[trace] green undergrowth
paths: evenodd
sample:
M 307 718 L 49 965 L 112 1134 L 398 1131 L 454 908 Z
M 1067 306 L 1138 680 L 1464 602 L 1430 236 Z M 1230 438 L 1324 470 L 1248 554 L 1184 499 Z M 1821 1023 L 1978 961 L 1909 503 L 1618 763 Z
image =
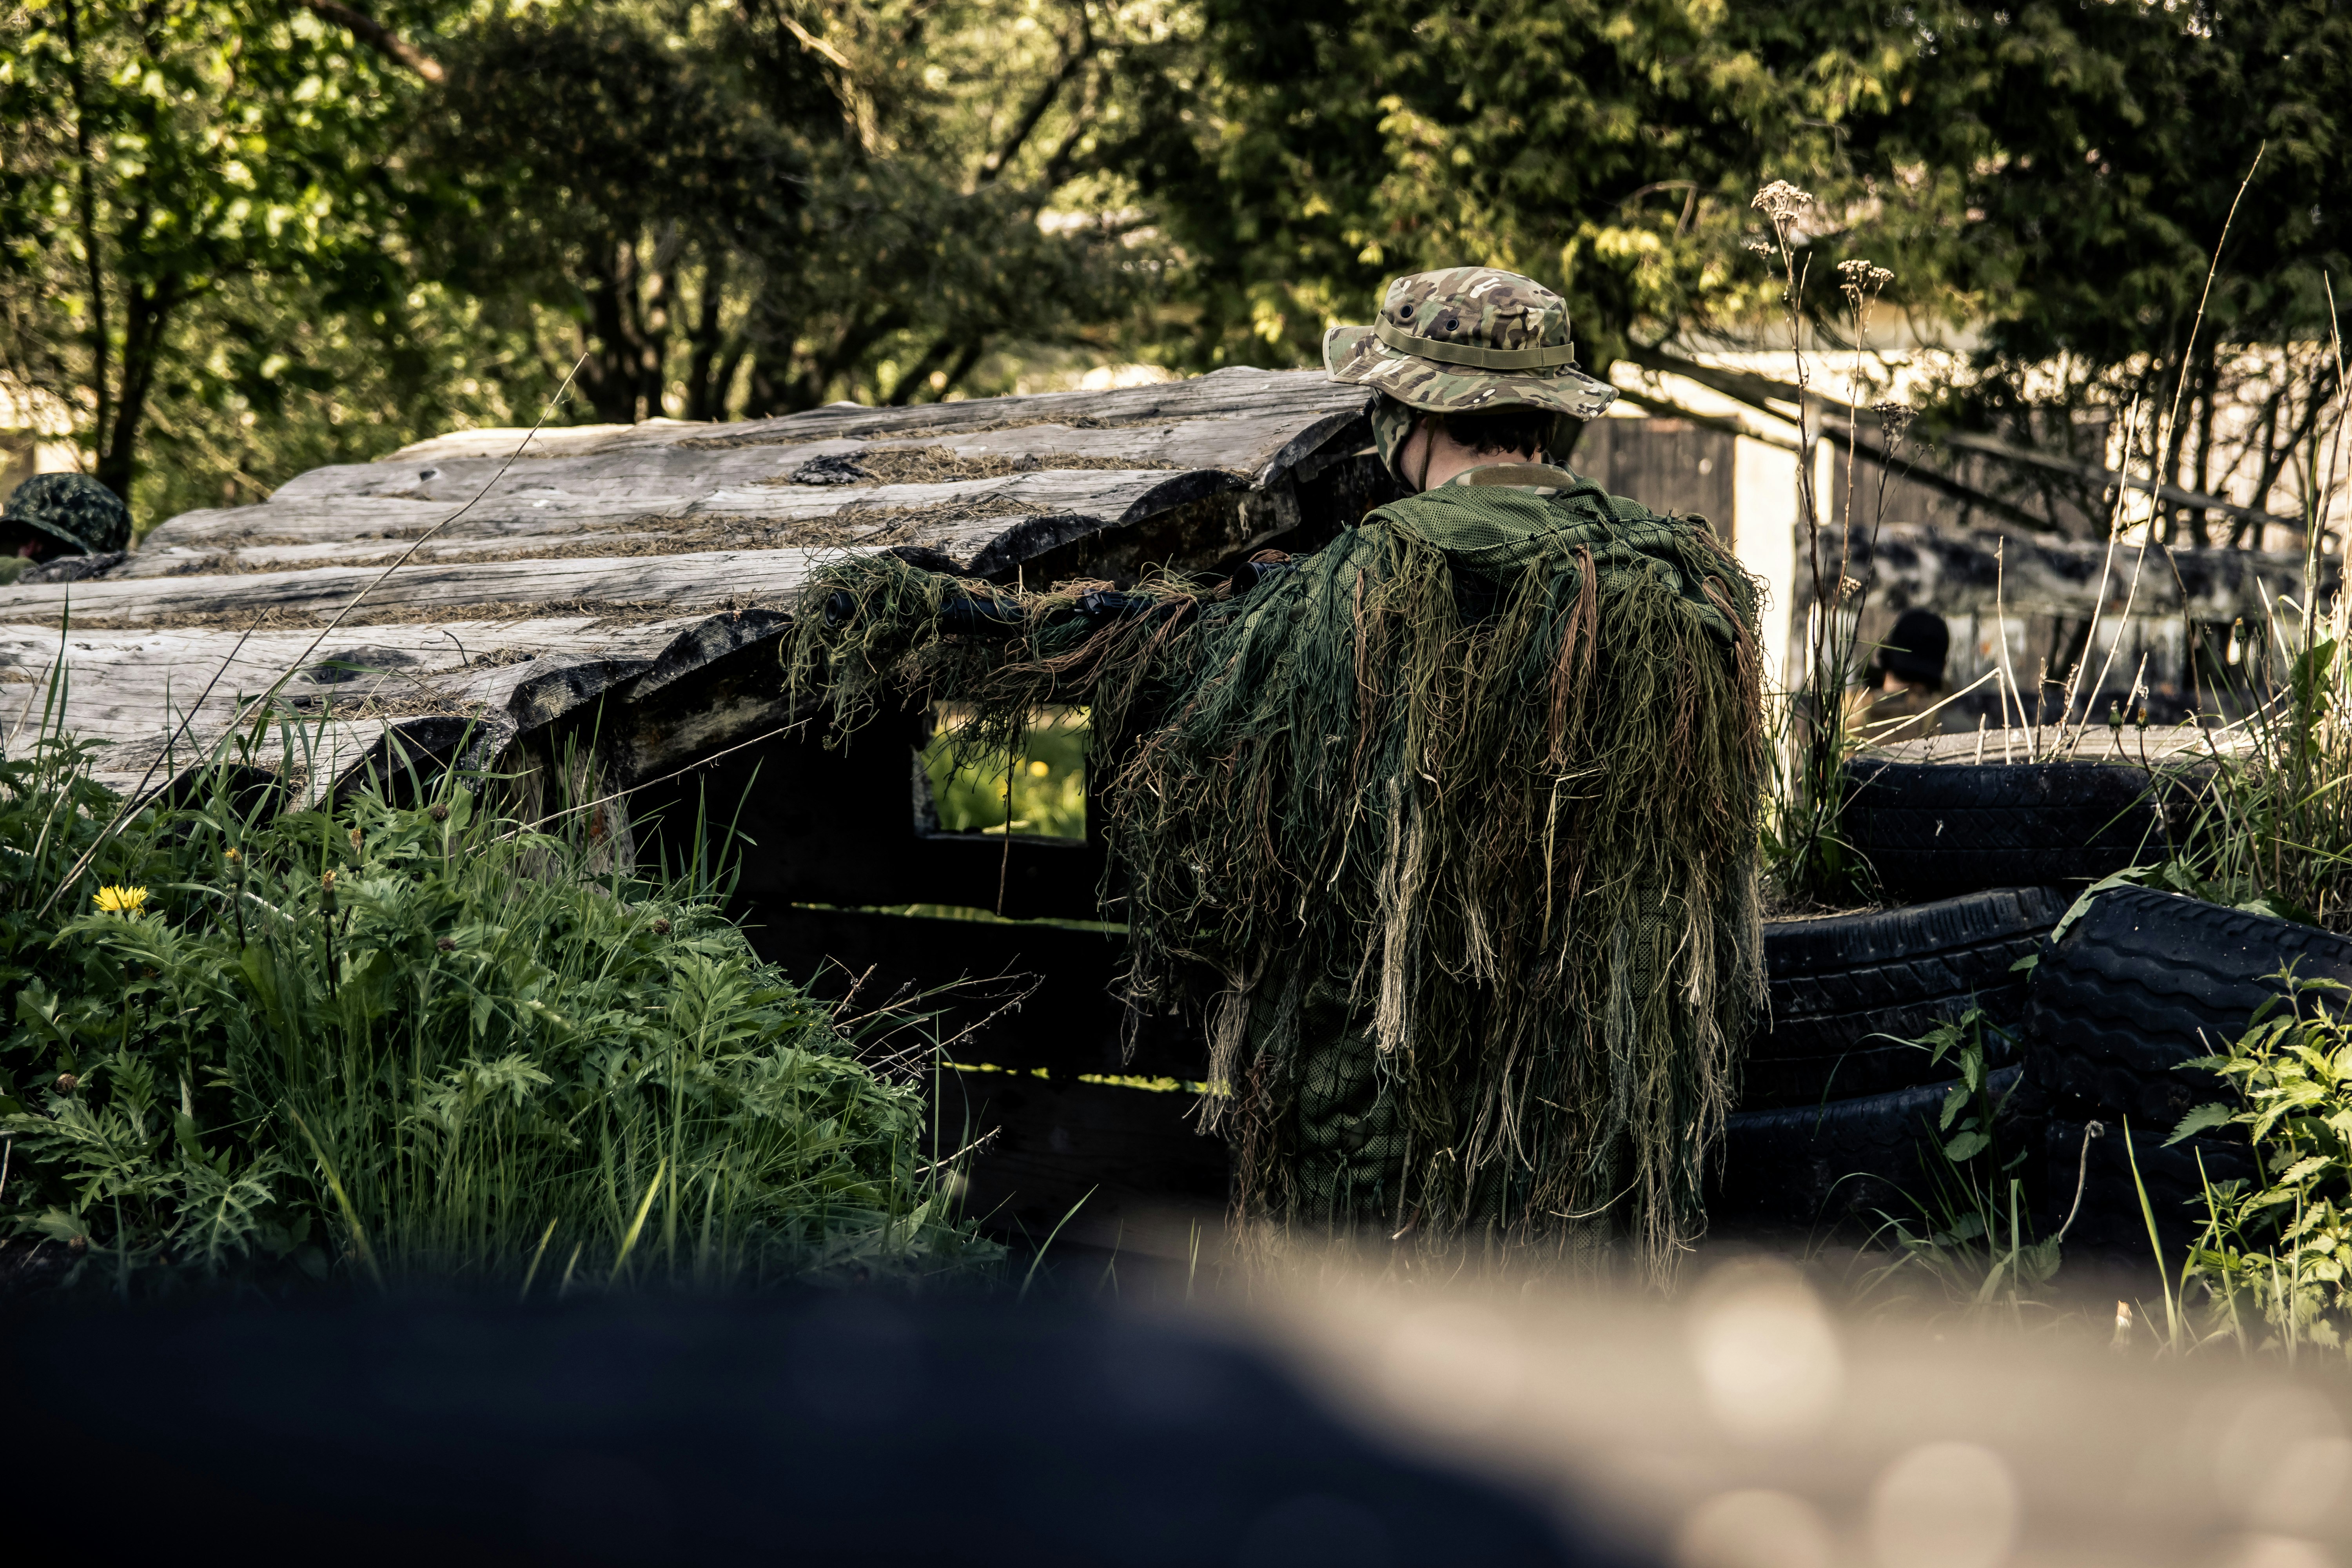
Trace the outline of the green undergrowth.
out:
M 2178 857 L 2161 869 L 2164 884 L 2200 898 L 2344 931 L 2352 931 L 2352 642 L 2345 633 L 2352 605 L 2340 600 L 2326 616 L 2295 615 L 2293 604 L 2259 658 L 2209 670 L 2212 689 L 2247 715 L 2237 723 L 2244 743 L 2228 750 L 2211 746 Z
M 1873 1263 L 1861 1284 L 1866 1299 L 1905 1301 L 1937 1312 L 1958 1309 L 1971 1314 L 1993 1313 L 2020 1322 L 2049 1307 L 2061 1260 L 2059 1237 L 2038 1237 L 2025 1177 L 2029 1151 L 2004 1140 L 2004 1111 L 2017 1084 L 1996 1089 L 1989 1064 L 1999 1030 L 1978 1007 L 1935 1026 L 1913 1044 L 1956 1075 L 1938 1109 L 1935 1128 L 1919 1146 L 1920 1187 L 1903 1194 L 1908 1212 L 1879 1213 Z
M 241 810 L 223 773 L 184 806 L 144 811 L 107 839 L 119 801 L 89 778 L 89 748 L 52 735 L 0 765 L 0 982 L 10 1003 L 0 1048 L 0 1130 L 8 1140 L 0 1230 L 62 1270 L 65 1284 L 131 1293 L 204 1281 L 472 1284 L 537 1297 L 659 1283 L 715 1289 L 812 1278 L 925 1277 L 986 1265 L 992 1256 L 950 1201 L 951 1176 L 924 1164 L 927 1107 L 918 1083 L 877 1070 L 826 1009 L 753 953 L 711 884 L 591 871 L 588 846 L 561 829 L 537 832 L 491 808 L 496 781 L 451 782 L 413 810 L 370 792 L 328 810 Z M 858 1032 L 909 1026 L 887 1014 Z
M 2203 1103 L 2188 1113 L 2170 1134 L 2174 1144 L 2214 1130 L 2242 1129 L 2253 1152 L 2256 1178 L 2205 1179 L 2206 1225 L 2181 1269 L 2180 1294 L 2202 1296 L 2202 1337 L 2294 1355 L 2313 1349 L 2352 1353 L 2352 1027 L 2341 1016 L 2347 987 L 2336 982 L 2297 978 L 2288 972 L 2284 1000 L 2262 1005 L 2245 1032 L 2216 1053 L 2181 1065 L 2215 1073 L 2233 1092 L 2233 1101 Z

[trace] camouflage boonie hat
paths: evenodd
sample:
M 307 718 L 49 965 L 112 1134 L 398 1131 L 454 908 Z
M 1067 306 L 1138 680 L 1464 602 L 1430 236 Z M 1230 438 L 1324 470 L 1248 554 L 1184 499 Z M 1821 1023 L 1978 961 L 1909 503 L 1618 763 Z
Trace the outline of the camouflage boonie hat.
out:
M 1527 405 L 1584 420 L 1600 416 L 1617 396 L 1614 388 L 1578 370 L 1567 304 L 1559 295 L 1525 277 L 1495 268 L 1463 267 L 1402 277 L 1391 281 L 1375 325 L 1334 327 L 1325 336 L 1326 371 L 1338 381 L 1369 386 L 1412 408 L 1448 414 Z
M 84 554 L 104 554 L 126 550 L 132 529 L 130 510 L 110 489 L 90 477 L 73 473 L 37 474 L 17 486 L 0 512 L 0 522 L 36 530 Z

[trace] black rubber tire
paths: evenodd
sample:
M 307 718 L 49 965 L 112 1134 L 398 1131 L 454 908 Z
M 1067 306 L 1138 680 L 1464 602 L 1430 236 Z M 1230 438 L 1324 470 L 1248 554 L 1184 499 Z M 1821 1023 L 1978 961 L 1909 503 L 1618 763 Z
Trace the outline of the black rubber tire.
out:
M 2166 1147 L 2170 1129 L 2131 1126 L 2128 1154 L 2120 1121 L 2103 1121 L 2103 1135 L 2092 1140 L 2084 1155 L 2085 1122 L 2054 1116 L 2042 1123 L 2043 1180 L 2037 1184 L 2042 1208 L 2038 1235 L 2055 1236 L 2074 1205 L 2079 1173 L 2082 1196 L 2062 1247 L 2066 1257 L 2094 1256 L 2124 1266 L 2151 1265 L 2156 1258 L 2139 1201 L 2139 1187 L 2145 1186 L 2168 1271 L 2177 1271 L 2186 1249 L 2205 1229 L 2203 1183 L 2255 1177 L 2254 1152 L 2247 1143 L 2201 1135 Z
M 1828 1098 L 1850 1099 L 1888 1092 L 1950 1076 L 1952 1065 L 1898 1040 L 1916 1039 L 1934 1025 L 1979 1005 L 1992 1025 L 2013 1034 L 2022 1022 L 2027 978 L 2012 965 L 2036 950 L 2069 904 L 2069 895 L 2051 888 L 2011 888 L 1869 913 L 1769 921 L 1763 931 L 1771 1016 L 1750 1042 L 1740 1101 L 1742 1110 L 1817 1106 Z M 1989 1034 L 1995 1067 L 2007 1064 L 2007 1042 Z
M 2166 1134 L 2194 1104 L 2230 1097 L 2211 1075 L 2179 1069 L 2181 1061 L 2212 1053 L 2245 1030 L 2254 1007 L 2284 989 L 2272 976 L 2292 958 L 2299 976 L 2352 983 L 2352 941 L 2315 928 L 2141 888 L 2119 888 L 2102 893 L 2036 967 L 2031 986 L 2026 1029 L 2028 1058 L 2038 1087 L 2048 1095 L 2053 1115 L 2115 1120 L 2128 1115 L 2137 1128 Z
M 1920 1161 L 1924 1144 L 1937 1135 L 1937 1118 L 1953 1079 L 1814 1107 L 1744 1110 L 1728 1117 L 1719 1166 L 1708 1183 L 1707 1205 L 1711 1227 L 1815 1230 L 1824 1226 L 1862 1234 L 1880 1224 L 1881 1215 L 1911 1219 L 1916 1213 L 1906 1194 L 1925 1197 L 1929 1188 Z M 2015 1084 L 2020 1069 L 2011 1067 L 1990 1074 L 1990 1087 L 1998 1099 Z
M 1911 902 L 2025 883 L 2083 886 L 2126 868 L 2145 855 L 2160 855 L 2168 839 L 2168 826 L 2148 772 L 2134 764 L 2091 761 L 2008 764 L 1918 763 L 1861 757 L 1849 764 L 1843 826 L 1848 842 L 1869 862 L 1889 900 Z

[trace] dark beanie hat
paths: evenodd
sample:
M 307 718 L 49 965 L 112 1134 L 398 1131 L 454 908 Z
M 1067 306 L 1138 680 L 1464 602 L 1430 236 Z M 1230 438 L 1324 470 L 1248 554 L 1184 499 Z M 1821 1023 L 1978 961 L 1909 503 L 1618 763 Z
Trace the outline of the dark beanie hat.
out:
M 1923 608 L 1905 610 L 1883 641 L 1876 662 L 1880 670 L 1935 690 L 1942 690 L 1949 635 L 1946 621 L 1935 612 Z

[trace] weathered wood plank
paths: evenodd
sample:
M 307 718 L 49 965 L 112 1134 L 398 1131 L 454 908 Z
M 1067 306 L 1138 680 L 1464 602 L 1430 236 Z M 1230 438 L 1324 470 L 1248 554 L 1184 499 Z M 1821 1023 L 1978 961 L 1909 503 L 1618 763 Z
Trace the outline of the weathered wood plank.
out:
M 161 740 L 186 721 L 192 742 L 201 752 L 230 719 L 276 686 L 281 710 L 298 724 L 359 714 L 469 713 L 511 710 L 522 688 L 566 669 L 585 669 L 601 689 L 622 669 L 641 669 L 697 620 L 613 628 L 583 616 L 503 623 L 462 621 L 342 629 L 313 649 L 314 631 L 240 632 L 225 629 L 73 632 L 64 645 L 64 726 L 85 737 L 142 742 Z M 57 636 L 0 626 L 0 738 L 12 748 L 41 722 L 60 645 Z M 544 720 L 537 706 L 512 718 Z
M 874 440 L 945 436 L 1055 424 L 1076 428 L 1111 428 L 1194 420 L 1244 420 L 1261 416 L 1323 417 L 1363 413 L 1370 401 L 1363 389 L 1333 383 L 1318 372 L 1273 372 L 1234 366 L 1197 378 L 1132 388 L 1003 397 L 890 408 L 843 403 L 772 419 L 714 426 L 664 420 L 635 426 L 542 430 L 530 440 L 531 460 L 675 446 L 702 451 L 808 444 L 832 439 Z M 507 458 L 527 434 L 521 428 L 456 432 L 415 444 L 388 456 L 385 462 Z
M 198 514 L 165 525 L 106 582 L 158 579 L 339 562 L 389 563 L 415 540 L 457 514 L 415 557 L 419 563 L 436 557 L 527 559 L 531 547 L 559 546 L 561 557 L 634 556 L 850 544 L 915 544 L 971 563 L 983 555 L 1009 565 L 1076 534 L 1115 527 L 1242 487 L 1243 480 L 1221 469 L 1046 470 L 956 482 L 842 486 L 736 484 L 695 496 L 635 497 L 625 502 L 551 491 L 521 504 L 513 494 L 457 515 L 460 506 L 375 498 L 314 498 Z M 1024 524 L 1041 518 L 1055 520 L 1043 544 L 1024 544 Z
M 698 671 L 717 661 L 734 668 L 779 630 L 779 612 L 820 557 L 837 550 L 916 545 L 1004 576 L 1040 558 L 1125 570 L 1168 556 L 1213 556 L 1299 521 L 1297 486 L 1367 437 L 1367 395 L 1314 374 L 1234 370 L 1170 385 L 895 409 L 837 405 L 777 420 L 714 426 L 671 422 L 539 432 L 516 461 L 521 432 L 468 432 L 421 444 L 377 461 L 300 475 L 261 506 L 191 512 L 163 524 L 131 559 L 104 579 L 0 590 L 0 697 L 25 696 L 15 723 L 35 722 L 68 608 L 66 727 L 112 742 L 109 776 L 142 770 L 166 745 L 201 752 L 248 698 L 278 683 L 280 711 L 301 726 L 351 731 L 360 753 L 390 724 L 453 712 L 528 732 L 663 668 L 636 720 L 667 714 L 657 753 L 703 750 L 777 712 L 778 693 L 746 688 L 707 714 L 668 711 L 711 701 Z M 864 459 L 850 483 L 794 482 L 803 464 L 849 453 Z M 324 647 L 311 641 L 364 590 L 366 597 Z M 389 579 L 383 570 L 429 532 L 433 536 Z M 751 605 L 721 626 L 704 612 Z
M 382 617 L 445 610 L 455 620 L 475 606 L 517 604 L 660 607 L 639 617 L 657 621 L 699 607 L 721 607 L 738 601 L 785 601 L 805 580 L 814 563 L 831 552 L 789 549 L 617 559 L 529 560 L 489 565 L 409 565 L 374 586 L 381 571 L 329 567 L 296 572 L 20 586 L 0 591 L 0 622 L 55 626 L 69 602 L 75 621 L 99 626 L 176 624 L 243 626 L 257 616 L 330 618 L 371 587 L 356 616 Z

